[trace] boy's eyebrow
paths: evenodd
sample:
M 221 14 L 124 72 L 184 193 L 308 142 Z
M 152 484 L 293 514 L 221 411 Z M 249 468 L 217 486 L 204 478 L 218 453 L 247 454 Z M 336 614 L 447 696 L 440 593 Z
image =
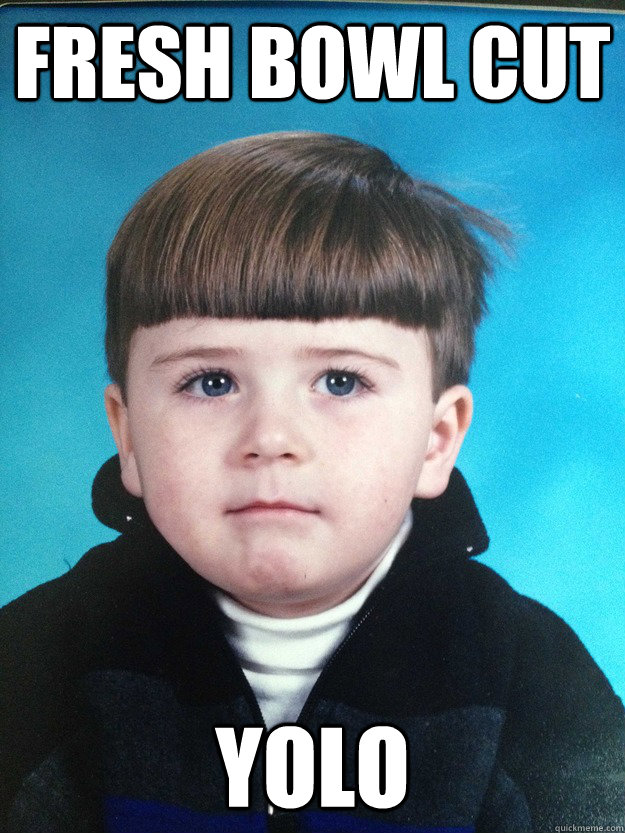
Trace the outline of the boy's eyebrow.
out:
M 242 356 L 242 352 L 239 348 L 211 347 L 190 347 L 190 348 L 178 350 L 158 355 L 151 363 L 152 367 L 164 364 L 172 363 L 183 360 L 196 358 L 205 359 L 223 359 Z
M 328 359 L 354 356 L 363 358 L 383 364 L 395 369 L 400 370 L 400 365 L 394 359 L 385 355 L 376 353 L 371 353 L 355 348 L 338 348 L 326 348 L 308 347 L 299 352 L 306 358 L 323 358 Z
M 189 359 L 226 359 L 234 357 L 240 358 L 245 354 L 241 349 L 233 347 L 189 347 L 191 348 L 177 350 L 159 355 L 152 362 L 150 366 L 154 367 Z M 322 358 L 328 360 L 335 358 L 359 357 L 380 363 L 395 369 L 400 369 L 399 364 L 392 358 L 382 354 L 372 353 L 355 348 L 347 347 L 343 348 L 339 347 L 328 348 L 312 347 L 305 347 L 298 351 L 299 355 L 308 359 Z

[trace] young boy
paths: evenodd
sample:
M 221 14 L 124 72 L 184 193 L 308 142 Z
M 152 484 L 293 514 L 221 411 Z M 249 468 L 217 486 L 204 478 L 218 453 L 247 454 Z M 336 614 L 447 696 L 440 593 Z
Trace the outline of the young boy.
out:
M 106 345 L 112 384 L 106 390 L 106 409 L 120 455 L 103 466 L 93 486 L 94 512 L 122 535 L 116 541 L 93 549 L 67 574 L 32 591 L 2 610 L 4 771 L 1 826 L 12 833 L 263 831 L 554 831 L 558 826 L 623 824 L 623 711 L 620 702 L 577 638 L 557 616 L 516 592 L 474 557 L 486 550 L 488 538 L 467 486 L 453 465 L 473 412 L 467 381 L 489 264 L 480 233 L 502 239 L 504 227 L 431 185 L 413 180 L 380 151 L 342 137 L 293 133 L 252 137 L 216 147 L 171 171 L 143 196 L 125 219 L 109 252 Z M 305 726 L 318 749 L 322 726 L 343 728 L 333 800 L 320 799 L 319 780 L 330 776 L 327 756 L 310 801 L 298 811 L 273 807 L 266 782 L 274 776 L 258 748 L 249 758 L 247 797 L 232 800 L 230 776 L 250 751 L 242 728 L 284 724 Z M 358 740 L 370 726 L 392 726 L 406 739 L 408 772 L 406 796 L 385 810 L 359 794 Z M 236 727 L 235 748 L 229 747 L 221 727 Z M 382 770 L 379 793 L 389 792 Z

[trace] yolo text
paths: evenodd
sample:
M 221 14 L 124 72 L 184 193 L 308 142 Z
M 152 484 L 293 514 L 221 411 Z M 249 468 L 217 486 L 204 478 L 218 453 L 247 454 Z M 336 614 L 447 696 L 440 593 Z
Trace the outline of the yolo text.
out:
M 265 789 L 267 800 L 276 808 L 292 810 L 303 808 L 316 796 L 321 808 L 355 808 L 357 794 L 362 802 L 374 809 L 390 809 L 400 804 L 406 796 L 408 784 L 407 742 L 403 734 L 392 726 L 372 726 L 361 734 L 356 751 L 356 790 L 344 785 L 344 766 L 343 731 L 342 727 L 324 727 L 320 729 L 317 749 L 313 737 L 304 727 L 283 724 L 265 735 Z M 216 727 L 214 730 L 227 777 L 228 787 L 227 803 L 230 808 L 248 807 L 250 800 L 250 776 L 257 757 L 264 730 L 258 727 L 243 728 L 239 743 L 233 727 Z

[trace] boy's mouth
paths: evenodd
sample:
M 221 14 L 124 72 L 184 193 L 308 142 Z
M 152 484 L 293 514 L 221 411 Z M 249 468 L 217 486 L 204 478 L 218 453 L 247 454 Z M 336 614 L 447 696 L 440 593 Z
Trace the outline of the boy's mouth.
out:
M 242 515 L 245 514 L 264 513 L 297 512 L 305 514 L 319 514 L 319 510 L 311 507 L 283 500 L 271 501 L 256 500 L 246 504 L 227 510 L 226 514 Z

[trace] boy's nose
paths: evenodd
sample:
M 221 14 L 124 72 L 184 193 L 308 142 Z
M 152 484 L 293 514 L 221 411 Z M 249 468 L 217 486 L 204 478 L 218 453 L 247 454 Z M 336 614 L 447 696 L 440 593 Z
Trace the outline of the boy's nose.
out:
M 304 428 L 302 414 L 296 403 L 269 400 L 255 403 L 248 412 L 240 440 L 239 454 L 246 464 L 280 459 L 297 462 L 305 461 L 311 454 L 311 447 Z

